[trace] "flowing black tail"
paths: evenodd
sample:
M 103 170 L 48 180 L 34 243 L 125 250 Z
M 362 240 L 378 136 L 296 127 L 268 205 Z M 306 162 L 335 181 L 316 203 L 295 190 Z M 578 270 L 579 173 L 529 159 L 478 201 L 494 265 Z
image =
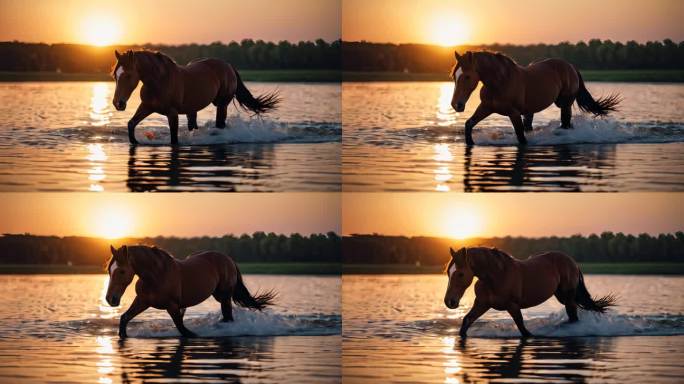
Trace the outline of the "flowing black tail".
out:
M 593 299 L 587 289 L 585 285 L 582 273 L 580 271 L 579 282 L 576 292 L 575 299 L 577 305 L 582 309 L 602 313 L 604 313 L 608 307 L 616 305 L 616 297 L 611 294 L 605 296 L 598 299 Z
M 238 268 L 237 273 L 237 283 L 232 298 L 235 303 L 243 307 L 261 310 L 270 305 L 274 305 L 273 301 L 277 295 L 277 293 L 271 290 L 261 293 L 257 292 L 255 295 L 251 295 L 243 282 L 241 273 Z
M 238 103 L 243 109 L 250 110 L 257 114 L 264 113 L 276 109 L 281 100 L 281 99 L 277 91 L 261 95 L 255 98 L 245 86 L 237 70 L 234 69 L 237 79 L 237 83 L 236 98 Z
M 595 116 L 604 116 L 611 112 L 617 111 L 617 105 L 621 102 L 622 98 L 619 94 L 614 94 L 595 100 L 591 95 L 586 88 L 581 75 L 579 71 L 576 70 L 579 80 L 579 89 L 576 98 L 577 104 L 582 111 L 591 113 Z

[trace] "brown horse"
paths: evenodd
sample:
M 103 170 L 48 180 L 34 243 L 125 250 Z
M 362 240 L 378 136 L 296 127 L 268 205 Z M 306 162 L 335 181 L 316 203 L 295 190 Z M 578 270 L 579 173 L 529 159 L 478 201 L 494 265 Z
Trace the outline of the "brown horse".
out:
M 244 284 L 239 269 L 231 258 L 221 253 L 209 251 L 201 252 L 189 256 L 184 260 L 178 260 L 162 249 L 140 245 L 132 246 L 124 246 L 118 249 L 110 246 L 112 255 L 108 262 L 107 268 L 110 278 L 106 296 L 107 302 L 112 306 L 118 306 L 121 298 L 128 285 L 132 282 L 134 275 L 140 276 L 135 287 L 137 295 L 129 308 L 121 317 L 119 325 L 119 337 L 126 337 L 126 327 L 128 322 L 136 316 L 150 307 L 166 310 L 183 337 L 197 336 L 183 325 L 183 319 L 185 308 L 196 305 L 211 296 L 221 303 L 222 321 L 233 321 L 231 300 L 242 307 L 260 310 L 272 304 L 276 294 L 272 291 L 252 296 Z
M 475 287 L 476 298 L 472 308 L 464 318 L 459 332 L 461 337 L 465 337 L 469 326 L 491 308 L 508 311 L 523 337 L 528 337 L 532 334 L 524 326 L 521 309 L 539 305 L 554 295 L 565 307 L 570 323 L 578 321 L 577 308 L 603 313 L 607 307 L 615 305 L 614 295 L 608 295 L 599 299 L 593 299 L 585 286 L 583 276 L 576 263 L 571 257 L 559 252 L 549 252 L 530 257 L 522 262 L 495 248 L 476 247 L 461 249 L 457 252 L 450 248 L 451 259 L 446 268 L 449 281 L 444 301 L 446 306 L 451 309 L 456 309 L 465 291 L 471 284 L 474 276 L 479 277 Z
M 455 52 L 457 63 L 453 68 L 451 74 L 455 84 L 451 105 L 458 112 L 462 112 L 468 99 L 481 80 L 483 84 L 480 93 L 481 102 L 474 113 L 465 123 L 465 139 L 467 145 L 473 145 L 472 134 L 473 127 L 492 113 L 508 116 L 514 128 L 519 144 L 526 144 L 525 131 L 532 131 L 533 114 L 542 111 L 553 103 L 561 109 L 561 128 L 571 128 L 572 105 L 575 100 L 582 111 L 589 112 L 596 116 L 603 116 L 615 110 L 621 99 L 617 94 L 595 100 L 587 90 L 579 72 L 572 64 L 560 59 L 547 59 L 534 62 L 525 67 L 519 66 L 511 58 L 499 53 L 469 51 L 462 55 Z
M 235 68 L 222 60 L 209 58 L 193 60 L 185 66 L 179 66 L 169 57 L 159 52 L 129 50 L 123 54 L 115 51 L 117 61 L 112 72 L 116 85 L 113 101 L 115 108 L 120 111 L 125 110 L 127 101 L 139 82 L 143 83 L 140 93 L 141 103 L 134 115 L 128 123 L 128 133 L 130 144 L 137 144 L 134 132 L 135 126 L 152 113 L 157 113 L 167 116 L 171 133 L 171 144 L 178 144 L 178 114 L 187 114 L 189 130 L 197 129 L 197 112 L 212 103 L 217 107 L 216 118 L 216 128 L 225 128 L 228 106 L 235 96 L 240 107 L 260 114 L 275 109 L 280 101 L 277 92 L 254 97 L 245 86 Z

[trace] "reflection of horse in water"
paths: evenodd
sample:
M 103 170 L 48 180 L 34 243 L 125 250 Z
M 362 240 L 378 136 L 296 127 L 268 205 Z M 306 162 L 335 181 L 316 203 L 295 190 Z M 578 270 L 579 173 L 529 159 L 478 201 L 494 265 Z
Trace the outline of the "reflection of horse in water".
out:
M 459 333 L 461 337 L 465 337 L 468 329 L 477 319 L 490 309 L 505 310 L 510 314 L 523 337 L 532 336 L 524 325 L 521 309 L 537 306 L 553 296 L 565 307 L 570 324 L 578 321 L 577 308 L 602 313 L 609 307 L 615 305 L 615 296 L 608 295 L 598 299 L 592 298 L 585 285 L 582 273 L 574 260 L 565 254 L 557 252 L 548 252 L 530 257 L 524 260 L 518 260 L 507 254 L 494 248 L 478 247 L 464 248 L 456 252 L 450 248 L 451 258 L 446 269 L 449 281 L 444 300 L 445 305 L 451 309 L 457 308 L 465 291 L 471 284 L 474 277 L 478 278 L 475 288 L 476 297 L 472 308 L 463 319 Z
M 584 185 L 600 190 L 602 179 L 611 179 L 605 175 L 605 171 L 614 167 L 617 146 L 613 144 L 597 144 L 574 146 L 563 145 L 547 146 L 519 146 L 514 149 L 507 147 L 475 147 L 465 146 L 464 159 L 463 187 L 465 192 L 508 191 L 514 190 L 537 191 L 581 191 Z
M 528 339 L 524 338 L 516 341 L 506 340 L 476 339 L 460 339 L 455 341 L 454 349 L 459 354 L 448 354 L 449 359 L 456 358 L 459 366 L 469 368 L 459 370 L 454 374 L 463 376 L 463 382 L 475 382 L 487 380 L 507 380 L 516 379 L 521 382 L 530 381 L 542 381 L 559 382 L 563 381 L 582 382 L 586 379 L 584 372 L 593 370 L 595 357 L 603 353 L 610 353 L 613 348 L 613 338 L 588 338 Z
M 561 109 L 561 128 L 571 128 L 572 104 L 576 101 L 580 109 L 596 116 L 603 116 L 615 110 L 620 101 L 619 94 L 595 100 L 586 88 L 580 73 L 572 64 L 560 59 L 547 59 L 534 62 L 525 67 L 519 66 L 511 58 L 499 53 L 469 51 L 462 55 L 455 52 L 457 63 L 452 70 L 452 77 L 455 85 L 451 105 L 458 112 L 463 112 L 467 101 L 479 82 L 483 83 L 480 93 L 481 102 L 474 113 L 465 123 L 465 139 L 467 145 L 473 145 L 472 130 L 475 125 L 493 113 L 508 116 L 514 128 L 519 144 L 526 144 L 525 131 L 531 131 L 534 113 L 539 112 L 554 104 Z
M 199 380 L 229 382 L 239 382 L 242 377 L 248 376 L 250 371 L 256 370 L 263 357 L 271 354 L 273 349 L 273 338 L 256 337 L 248 338 L 243 337 L 239 338 L 223 337 L 225 338 L 208 338 L 196 340 L 182 338 L 177 340 L 157 340 L 153 343 L 147 342 L 141 345 L 139 341 L 127 339 L 118 342 L 118 354 L 121 358 L 121 381 L 125 383 L 159 379 L 174 379 L 174 381 L 188 381 Z
M 259 189 L 253 185 L 263 177 L 263 172 L 271 168 L 275 157 L 273 144 L 225 144 L 208 146 L 176 146 L 172 147 L 134 146 L 129 147 L 129 155 L 126 185 L 131 192 L 158 191 L 168 191 L 176 189 L 194 190 L 234 191 L 242 184 L 253 189 Z

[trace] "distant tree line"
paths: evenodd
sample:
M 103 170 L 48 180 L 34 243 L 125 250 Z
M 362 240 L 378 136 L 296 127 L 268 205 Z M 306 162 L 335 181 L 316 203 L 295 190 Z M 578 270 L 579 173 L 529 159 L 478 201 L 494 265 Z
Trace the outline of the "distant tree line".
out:
M 209 44 L 164 45 L 151 44 L 130 46 L 94 47 L 89 45 L 67 44 L 54 44 L 11 42 L 0 42 L 0 71 L 58 71 L 70 73 L 108 73 L 115 61 L 114 50 L 124 51 L 128 49 L 149 49 L 163 52 L 180 64 L 185 64 L 194 59 L 204 57 L 220 58 L 231 63 L 239 69 L 316 69 L 340 70 L 340 41 L 327 42 L 321 39 L 314 41 L 302 41 L 295 43 L 283 41 L 277 43 L 246 39 L 238 43 L 234 41 L 227 44 L 216 42 Z
M 500 52 L 510 56 L 520 64 L 525 65 L 535 60 L 552 57 L 562 58 L 572 63 L 580 69 L 684 69 L 684 41 L 676 43 L 668 39 L 640 44 L 634 41 L 624 43 L 607 40 L 592 39 L 587 43 L 581 41 L 575 44 L 570 43 L 522 45 L 498 44 L 457 47 L 461 53 L 467 50 L 486 50 Z M 386 44 L 363 42 L 342 42 L 342 68 L 346 71 L 393 71 L 419 73 L 429 73 L 448 72 L 455 62 L 453 49 L 438 46 L 418 44 Z
M 605 232 L 599 235 L 584 236 L 527 238 L 523 237 L 503 237 L 472 239 L 460 241 L 445 238 L 388 236 L 378 235 L 359 235 L 345 236 L 342 241 L 343 263 L 348 264 L 402 264 L 443 265 L 450 259 L 449 246 L 457 249 L 464 246 L 486 246 L 499 248 L 517 258 L 523 259 L 535 254 L 547 251 L 560 251 L 572 256 L 577 262 L 684 262 L 684 232 L 654 236 L 643 234 L 637 236 L 620 233 Z
M 0 237 L 0 264 L 60 264 L 83 265 L 102 265 L 110 256 L 109 244 L 119 246 L 125 244 L 132 245 L 136 244 L 155 245 L 168 251 L 177 258 L 182 259 L 195 252 L 206 250 L 218 251 L 229 255 L 238 262 L 341 262 L 341 239 L 336 233 L 314 234 L 306 236 L 295 233 L 288 236 L 274 233 L 256 232 L 250 235 L 244 234 L 240 236 L 227 235 L 220 237 L 201 237 L 185 238 L 169 237 L 135 238 L 112 240 L 89 237 L 72 237 L 38 236 L 27 234 L 6 234 Z

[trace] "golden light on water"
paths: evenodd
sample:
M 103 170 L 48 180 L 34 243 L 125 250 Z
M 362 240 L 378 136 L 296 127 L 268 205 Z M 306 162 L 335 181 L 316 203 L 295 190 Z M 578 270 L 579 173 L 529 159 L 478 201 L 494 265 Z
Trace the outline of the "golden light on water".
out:
M 80 34 L 83 41 L 89 44 L 97 46 L 107 46 L 118 42 L 121 38 L 121 27 L 117 19 L 109 15 L 99 14 L 92 14 L 85 17 L 81 24 Z

